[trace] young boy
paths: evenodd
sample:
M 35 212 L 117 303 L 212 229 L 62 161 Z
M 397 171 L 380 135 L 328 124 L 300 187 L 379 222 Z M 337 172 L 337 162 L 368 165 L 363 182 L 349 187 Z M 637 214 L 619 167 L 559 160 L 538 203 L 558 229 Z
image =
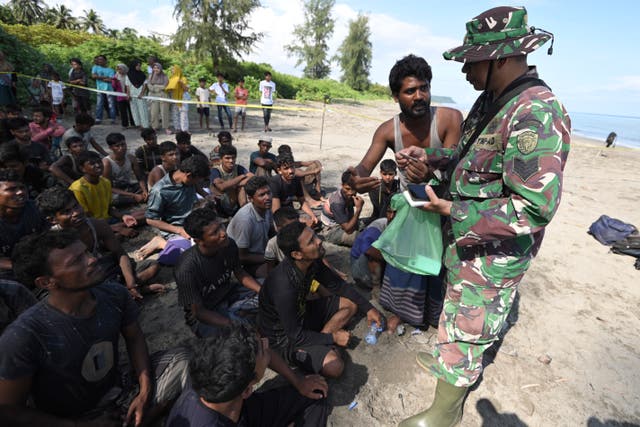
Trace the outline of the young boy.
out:
M 57 114 L 62 115 L 64 114 L 64 110 L 63 106 L 64 100 L 64 90 L 67 87 L 60 81 L 60 77 L 57 72 L 53 72 L 51 76 L 52 76 L 52 81 L 49 81 L 47 85 L 49 93 L 50 98 L 52 101 L 52 108 Z
M 26 152 L 15 142 L 0 144 L 0 169 L 10 169 L 16 171 L 19 176 L 22 183 L 26 186 L 28 197 L 33 200 L 36 196 L 46 189 L 56 185 L 56 179 L 47 172 L 43 171 L 30 163 Z
M 210 130 L 209 120 L 210 112 L 210 108 L 208 103 L 210 102 L 210 93 L 206 86 L 206 78 L 199 78 L 199 86 L 196 90 L 195 94 L 199 102 L 197 105 L 197 111 L 199 115 L 199 122 L 201 130 L 203 126 L 203 117 L 204 115 L 207 130 Z
M 360 215 L 364 204 L 364 200 L 358 196 L 356 190 L 351 186 L 352 175 L 350 171 L 345 171 L 341 177 L 342 185 L 340 189 L 330 194 L 322 209 L 321 219 L 324 226 L 323 230 L 323 234 L 326 240 L 337 245 L 351 246 L 358 235 Z
M 194 155 L 199 155 L 206 159 L 206 155 L 201 151 L 197 148 L 191 144 L 191 134 L 187 132 L 183 131 L 178 131 L 175 136 L 178 152 L 180 162 L 183 161 L 190 157 Z
M 258 176 L 271 176 L 276 167 L 276 156 L 268 151 L 272 146 L 272 138 L 268 137 L 261 137 L 258 141 L 258 146 L 259 150 L 255 151 L 250 154 L 250 160 L 249 171 Z
M 301 180 L 295 176 L 295 168 L 293 165 L 293 159 L 289 156 L 278 156 L 276 160 L 276 170 L 278 175 L 271 178 L 269 183 L 273 197 L 272 202 L 272 213 L 284 206 L 292 206 L 295 199 L 300 205 L 300 209 L 309 216 L 313 225 L 317 224 L 318 220 L 311 208 L 305 199 Z
M 127 152 L 127 146 L 125 136 L 120 133 L 109 133 L 106 138 L 107 143 L 112 153 L 108 156 L 102 159 L 103 167 L 103 177 L 107 178 L 111 183 L 113 196 L 112 200 L 115 206 L 142 203 L 147 200 L 148 194 L 146 183 L 135 157 Z
M 76 230 L 78 236 L 88 249 L 91 255 L 97 258 L 101 257 L 112 257 L 115 265 L 119 266 L 119 271 L 114 271 L 115 276 L 122 276 L 124 282 L 132 297 L 139 299 L 143 298 L 140 292 L 163 292 L 164 286 L 160 284 L 146 285 L 159 272 L 159 266 L 155 261 L 140 265 L 137 270 L 134 263 L 127 255 L 108 223 L 104 220 L 93 218 L 87 218 L 83 209 L 79 204 L 71 191 L 58 187 L 54 187 L 43 192 L 36 200 L 37 206 L 41 213 L 56 230 Z
M 222 131 L 217 134 L 217 137 L 219 144 L 218 146 L 215 146 L 209 155 L 210 163 L 210 167 L 213 168 L 217 167 L 220 163 L 220 158 L 219 151 L 222 146 L 227 145 L 232 145 L 233 138 L 231 134 L 227 131 Z
M 217 75 L 217 82 L 212 85 L 209 90 L 216 95 L 215 103 L 220 104 L 227 104 L 227 95 L 229 92 L 229 88 L 228 84 L 224 80 L 225 78 L 223 74 L 219 72 Z M 229 125 L 230 130 L 233 126 L 232 114 L 228 105 L 217 105 L 218 118 L 221 129 L 225 130 L 224 129 L 223 110 L 226 115 L 228 119 Z
M 323 201 L 321 190 L 321 176 L 322 166 L 321 162 L 317 160 L 305 161 L 296 161 L 294 159 L 295 175 L 303 181 L 303 189 L 305 198 L 311 207 L 315 208 L 321 206 Z M 293 158 L 294 158 L 290 145 L 283 144 L 278 147 L 278 155 L 288 155 Z
M 51 174 L 67 185 L 82 177 L 78 162 L 78 155 L 87 150 L 84 141 L 79 136 L 73 136 L 66 139 L 65 144 L 67 148 L 67 154 L 64 155 L 51 165 L 50 170 Z
M 63 144 L 66 144 L 66 140 L 71 137 L 79 137 L 83 140 L 86 150 L 89 144 L 99 153 L 103 156 L 107 156 L 108 154 L 97 142 L 94 138 L 91 132 L 91 128 L 95 124 L 95 120 L 88 113 L 80 113 L 75 116 L 75 122 L 74 126 L 66 131 L 63 136 L 62 139 Z
M 245 193 L 245 184 L 253 175 L 242 166 L 236 164 L 237 152 L 236 148 L 231 145 L 225 145 L 220 147 L 219 154 L 221 161 L 219 165 L 211 169 L 210 179 L 213 193 L 220 194 L 220 202 L 218 206 L 218 213 L 226 217 L 233 216 L 239 209 L 247 203 L 247 197 Z
M 65 128 L 56 122 L 51 120 L 52 113 L 49 108 L 35 107 L 33 110 L 32 117 L 33 121 L 29 125 L 31 132 L 31 137 L 32 141 L 37 142 L 44 145 L 47 149 L 51 151 L 54 139 L 57 141 L 59 150 L 59 143 L 61 138 L 65 132 Z
M 159 146 L 159 150 L 162 163 L 154 167 L 148 175 L 147 187 L 150 191 L 153 186 L 168 173 L 170 173 L 176 169 L 178 162 L 177 145 L 171 141 L 163 141 Z
M 235 115 L 234 128 L 234 132 L 237 132 L 238 128 L 238 122 L 240 118 L 242 119 L 241 130 L 243 131 L 245 127 L 246 111 L 246 107 L 248 100 L 249 91 L 244 86 L 244 78 L 240 78 L 236 87 L 234 90 L 234 94 L 236 101 Z
M 373 210 L 371 216 L 371 221 L 380 218 L 384 218 L 392 196 L 399 191 L 399 180 L 396 178 L 397 174 L 397 165 L 393 159 L 385 159 L 380 164 L 381 185 L 376 189 L 372 190 L 368 193 L 371 202 L 373 206 Z
M 157 165 L 161 164 L 161 160 L 157 140 L 157 132 L 152 128 L 146 128 L 141 130 L 140 134 L 145 144 L 137 148 L 134 154 L 142 172 L 146 175 Z
M 78 163 L 83 176 L 71 184 L 69 188 L 74 194 L 79 203 L 90 217 L 107 220 L 111 223 L 116 219 L 123 222 L 111 224 L 114 231 L 126 237 L 131 237 L 137 234 L 135 231 L 130 229 L 140 223 L 144 223 L 144 217 L 143 212 L 138 212 L 136 216 L 121 213 L 112 206 L 112 189 L 111 182 L 102 176 L 103 168 L 102 160 L 97 153 L 89 151 L 85 151 L 78 156 Z
M 51 161 L 49 151 L 44 145 L 32 141 L 31 136 L 31 132 L 28 119 L 22 117 L 8 119 L 8 127 L 14 139 L 14 141 L 18 143 L 27 154 L 29 161 L 44 171 L 48 171 Z

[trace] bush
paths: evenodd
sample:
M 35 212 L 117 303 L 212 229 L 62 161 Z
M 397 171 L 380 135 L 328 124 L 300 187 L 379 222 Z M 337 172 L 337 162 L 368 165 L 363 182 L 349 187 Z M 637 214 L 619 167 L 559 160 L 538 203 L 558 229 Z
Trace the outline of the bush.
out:
M 76 46 L 85 42 L 96 36 L 85 32 L 70 30 L 60 29 L 48 24 L 41 23 L 27 26 L 20 24 L 10 25 L 0 24 L 6 32 L 16 37 L 23 42 L 28 43 L 32 46 L 36 47 L 48 44 L 56 44 L 64 46 Z

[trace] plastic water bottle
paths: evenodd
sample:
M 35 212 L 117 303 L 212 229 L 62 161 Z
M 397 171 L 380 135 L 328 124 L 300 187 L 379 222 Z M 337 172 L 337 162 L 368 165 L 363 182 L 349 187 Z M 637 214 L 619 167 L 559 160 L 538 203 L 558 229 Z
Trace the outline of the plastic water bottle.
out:
M 365 342 L 368 344 L 373 345 L 377 344 L 377 340 L 379 332 L 382 332 L 382 328 L 378 326 L 376 322 L 373 322 L 370 328 L 368 333 L 365 338 Z

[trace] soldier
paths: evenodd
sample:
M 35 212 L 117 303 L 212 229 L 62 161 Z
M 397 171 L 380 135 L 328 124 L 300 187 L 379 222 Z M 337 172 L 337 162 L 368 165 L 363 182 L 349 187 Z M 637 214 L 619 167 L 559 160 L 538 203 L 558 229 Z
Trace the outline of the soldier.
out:
M 535 68 L 527 66 L 527 55 L 553 37 L 551 33 L 527 27 L 527 13 L 524 8 L 496 7 L 481 14 L 469 21 L 463 45 L 445 52 L 443 57 L 465 63 L 461 69 L 475 89 L 483 91 L 465 121 L 460 143 L 455 150 L 411 147 L 401 151 L 426 163 L 432 168 L 448 166 L 450 197 L 438 198 L 430 186 L 425 187 L 431 201 L 422 208 L 448 217 L 448 244 L 444 254 L 447 288 L 438 331 L 438 341 L 434 355 L 419 353 L 417 359 L 419 365 L 428 370 L 438 379 L 435 398 L 429 409 L 403 421 L 399 426 L 451 426 L 460 422 L 464 397 L 468 388 L 476 382 L 482 370 L 482 355 L 497 339 L 511 308 L 518 285 L 541 245 L 545 226 L 551 221 L 560 201 L 563 171 L 570 145 L 570 120 L 563 106 L 542 80 L 538 80 Z M 397 154 L 398 166 L 411 170 L 416 162 Z

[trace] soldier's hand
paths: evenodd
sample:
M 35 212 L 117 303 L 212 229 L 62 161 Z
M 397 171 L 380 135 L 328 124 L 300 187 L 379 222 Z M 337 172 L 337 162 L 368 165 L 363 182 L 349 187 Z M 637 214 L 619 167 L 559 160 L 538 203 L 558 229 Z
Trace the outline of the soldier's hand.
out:
M 334 343 L 340 346 L 345 347 L 347 346 L 351 336 L 351 334 L 347 331 L 341 329 L 337 331 L 332 333 Z
M 431 212 L 434 212 L 444 216 L 450 216 L 452 207 L 452 202 L 448 200 L 439 198 L 435 193 L 433 189 L 430 185 L 426 185 L 425 190 L 430 201 L 421 206 L 420 209 Z

